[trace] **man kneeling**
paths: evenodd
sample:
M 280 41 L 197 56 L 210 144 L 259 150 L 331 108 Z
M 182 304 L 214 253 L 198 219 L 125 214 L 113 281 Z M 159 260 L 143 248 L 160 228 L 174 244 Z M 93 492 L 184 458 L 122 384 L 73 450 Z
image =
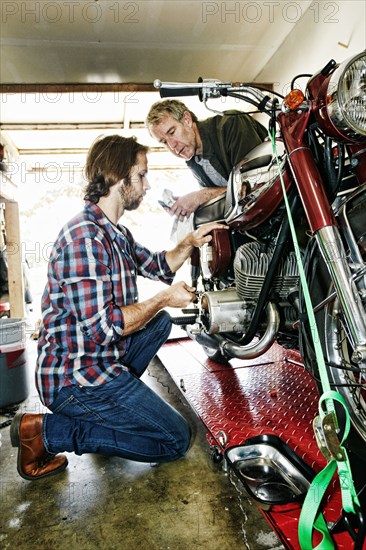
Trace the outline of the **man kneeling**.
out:
M 27 480 L 39 479 L 63 471 L 67 465 L 67 458 L 60 452 L 99 453 L 144 462 L 167 462 L 180 458 L 186 453 L 190 440 L 190 428 L 185 419 L 141 381 L 141 377 L 151 360 L 167 339 L 171 330 L 171 320 L 164 307 L 183 308 L 195 299 L 194 289 L 184 282 L 172 283 L 175 274 L 194 249 L 211 240 L 210 231 L 223 225 L 215 223 L 202 227 L 189 235 L 170 251 L 152 252 L 134 240 L 128 229 L 118 222 L 125 212 L 138 208 L 149 187 L 147 176 L 147 148 L 133 139 L 114 135 L 97 140 L 89 150 L 85 171 L 87 184 L 84 209 L 61 229 L 50 256 L 47 281 L 42 300 L 42 321 L 38 343 L 38 357 L 36 369 L 36 382 L 41 401 L 53 412 L 45 414 L 21 414 L 14 418 L 10 432 L 12 445 L 19 448 L 17 466 L 19 474 Z M 169 286 L 148 300 L 138 302 L 137 275 L 165 282 Z

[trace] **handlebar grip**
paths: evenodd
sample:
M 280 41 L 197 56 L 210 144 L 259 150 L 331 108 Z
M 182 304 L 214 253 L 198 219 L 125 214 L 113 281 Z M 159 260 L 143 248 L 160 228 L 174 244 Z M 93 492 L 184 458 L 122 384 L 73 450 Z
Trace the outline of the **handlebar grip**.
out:
M 188 96 L 192 96 L 199 95 L 199 91 L 198 89 L 186 88 L 170 89 L 166 88 L 161 88 L 159 89 L 160 97 L 162 98 L 175 97 Z
M 154 87 L 158 89 L 160 94 L 160 98 L 175 97 L 188 96 L 192 96 L 199 95 L 202 86 L 196 84 L 190 85 L 181 85 L 177 83 L 163 83 L 159 80 L 154 80 Z

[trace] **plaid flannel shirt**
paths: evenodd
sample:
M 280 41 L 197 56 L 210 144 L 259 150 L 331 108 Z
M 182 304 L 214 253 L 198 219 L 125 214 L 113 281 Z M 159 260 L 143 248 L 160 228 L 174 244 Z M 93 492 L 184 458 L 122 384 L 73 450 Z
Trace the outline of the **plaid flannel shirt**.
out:
M 116 226 L 111 223 L 98 206 L 86 201 L 84 210 L 63 227 L 52 249 L 49 262 L 47 282 L 42 299 L 43 319 L 38 344 L 38 357 L 36 369 L 36 382 L 42 403 L 50 405 L 63 385 L 98 385 L 109 381 L 119 375 L 124 368 L 123 359 L 131 338 L 123 336 L 124 322 L 121 307 L 138 302 L 137 275 L 171 284 L 174 277 L 165 259 L 165 252 L 154 253 L 134 241 L 129 231 L 121 225 Z

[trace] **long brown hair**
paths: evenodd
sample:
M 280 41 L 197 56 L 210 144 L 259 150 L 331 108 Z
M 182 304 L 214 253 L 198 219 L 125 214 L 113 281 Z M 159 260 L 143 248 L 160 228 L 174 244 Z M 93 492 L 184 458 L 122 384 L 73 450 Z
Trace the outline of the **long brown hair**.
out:
M 86 163 L 84 170 L 85 176 L 88 182 L 85 191 L 84 201 L 85 199 L 97 204 L 101 196 L 107 196 L 111 187 L 121 180 L 127 181 L 129 177 L 131 168 L 136 164 L 136 157 L 139 152 L 148 153 L 148 147 L 138 143 L 135 137 L 126 138 L 119 135 L 110 135 L 112 136 L 100 137 L 96 140 L 88 151 Z

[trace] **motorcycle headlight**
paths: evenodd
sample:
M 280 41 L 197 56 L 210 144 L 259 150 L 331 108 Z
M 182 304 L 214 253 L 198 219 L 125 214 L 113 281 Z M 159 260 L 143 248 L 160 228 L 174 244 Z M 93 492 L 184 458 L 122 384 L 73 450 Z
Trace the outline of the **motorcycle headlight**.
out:
M 327 111 L 330 119 L 335 127 L 346 137 L 351 139 L 364 138 L 366 135 L 366 51 L 341 64 L 334 72 L 329 81 L 327 92 Z

